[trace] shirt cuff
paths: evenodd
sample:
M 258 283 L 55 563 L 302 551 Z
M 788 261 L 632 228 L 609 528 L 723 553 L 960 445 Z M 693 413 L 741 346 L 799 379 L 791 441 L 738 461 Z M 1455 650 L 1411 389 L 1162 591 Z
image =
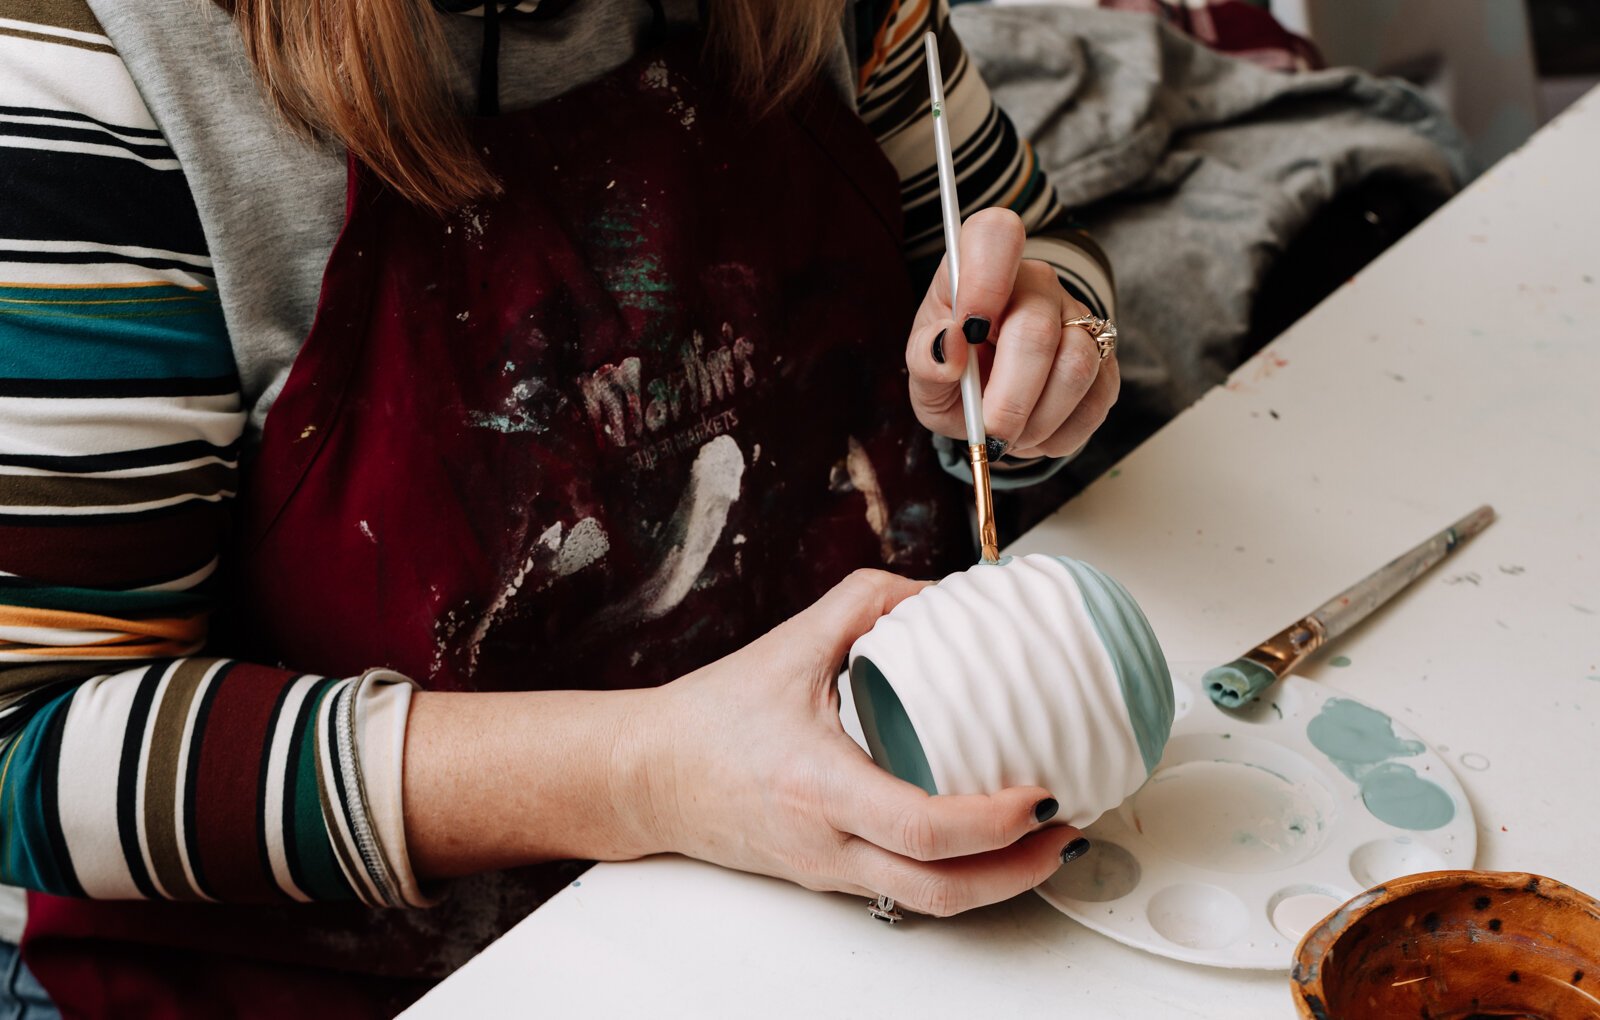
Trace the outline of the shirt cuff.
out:
M 349 743 L 341 742 L 340 767 L 357 792 L 348 805 L 348 827 L 366 868 L 368 881 L 354 883 L 371 905 L 425 907 L 439 902 L 441 889 L 422 887 L 411 865 L 405 837 L 402 782 L 406 731 L 411 699 L 417 685 L 407 677 L 390 669 L 371 669 L 356 680 L 346 709 L 336 713 L 335 723 Z
M 1115 318 L 1115 286 L 1109 262 L 1099 247 L 1087 234 L 1073 230 L 1065 230 L 1057 234 L 1042 234 L 1029 237 L 1024 244 L 1023 257 L 1046 262 L 1055 269 L 1064 288 L 1093 314 L 1101 318 Z

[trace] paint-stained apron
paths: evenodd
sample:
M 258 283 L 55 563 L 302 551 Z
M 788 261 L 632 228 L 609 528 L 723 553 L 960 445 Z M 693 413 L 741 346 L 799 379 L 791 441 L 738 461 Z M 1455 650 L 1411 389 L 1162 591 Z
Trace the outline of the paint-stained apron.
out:
M 346 224 L 328 264 L 315 325 L 269 418 L 242 497 L 242 537 L 234 563 L 240 640 L 219 650 L 333 676 L 391 665 L 432 690 L 609 689 L 661 684 L 742 646 L 863 565 L 930 577 L 970 549 L 959 485 L 943 474 L 907 403 L 902 352 L 915 301 L 901 257 L 898 179 L 871 135 L 837 97 L 818 87 L 789 113 L 753 121 L 703 74 L 692 41 L 659 44 L 607 77 L 532 110 L 474 122 L 477 144 L 506 187 L 504 195 L 443 218 L 410 206 L 358 167 L 352 174 Z M 572 879 L 571 863 L 467 880 L 433 910 L 373 910 L 341 905 L 224 906 L 90 903 L 36 897 L 29 941 L 38 970 L 71 1015 L 364 1017 L 390 1014 Z

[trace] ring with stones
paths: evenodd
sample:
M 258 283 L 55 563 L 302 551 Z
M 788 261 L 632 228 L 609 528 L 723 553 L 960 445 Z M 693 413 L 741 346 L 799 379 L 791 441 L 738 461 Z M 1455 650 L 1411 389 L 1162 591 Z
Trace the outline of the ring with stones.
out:
M 1097 345 L 1100 360 L 1104 360 L 1113 354 L 1117 345 L 1117 328 L 1113 320 L 1090 315 L 1085 315 L 1063 320 L 1062 328 L 1080 327 L 1086 330 Z

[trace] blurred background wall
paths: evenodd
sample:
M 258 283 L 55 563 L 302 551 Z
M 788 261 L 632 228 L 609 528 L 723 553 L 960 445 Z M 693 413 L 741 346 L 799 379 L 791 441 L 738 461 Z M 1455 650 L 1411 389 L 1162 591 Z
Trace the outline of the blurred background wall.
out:
M 1329 65 L 1353 65 L 1376 73 L 1401 77 L 1421 87 L 1450 111 L 1468 136 L 1478 167 L 1485 168 L 1522 143 L 1536 129 L 1600 81 L 1600 0 L 1242 0 L 1266 8 L 1288 28 L 1314 41 Z M 1098 0 L 1053 0 L 1083 6 L 1098 6 Z M 1201 7 L 1209 0 L 1176 0 Z
M 1423 88 L 1449 110 L 1466 133 L 1480 168 L 1491 164 L 1523 142 L 1540 124 L 1540 105 L 1529 22 L 1524 0 L 1271 0 L 1270 9 L 1287 28 L 1313 39 L 1330 65 L 1348 65 L 1403 78 Z

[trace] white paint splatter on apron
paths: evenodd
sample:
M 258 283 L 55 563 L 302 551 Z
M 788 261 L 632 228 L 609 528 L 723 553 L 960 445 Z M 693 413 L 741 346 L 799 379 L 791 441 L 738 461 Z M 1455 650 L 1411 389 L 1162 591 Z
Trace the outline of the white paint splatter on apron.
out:
M 866 520 L 873 533 L 879 539 L 881 554 L 885 563 L 891 563 L 896 559 L 894 545 L 888 534 L 890 512 L 875 470 L 866 451 L 856 438 L 852 436 L 848 438 L 848 452 L 846 462 L 847 473 L 853 487 L 864 496 L 866 503 Z
M 721 435 L 702 446 L 691 469 L 689 486 L 679 503 L 666 533 L 682 536 L 679 542 L 666 551 L 654 572 L 626 599 L 601 615 L 600 620 L 653 620 L 671 611 L 686 597 L 701 574 L 724 529 L 731 508 L 740 496 L 745 463 L 742 450 L 730 435 Z
M 563 524 L 558 521 L 538 535 L 535 549 L 529 554 L 502 590 L 491 603 L 467 640 L 469 662 L 475 667 L 480 645 L 510 602 L 522 589 L 529 575 L 538 565 L 541 579 L 531 591 L 541 591 L 560 578 L 568 576 L 598 561 L 610 551 L 609 539 L 602 525 L 593 518 L 583 518 L 562 539 Z

